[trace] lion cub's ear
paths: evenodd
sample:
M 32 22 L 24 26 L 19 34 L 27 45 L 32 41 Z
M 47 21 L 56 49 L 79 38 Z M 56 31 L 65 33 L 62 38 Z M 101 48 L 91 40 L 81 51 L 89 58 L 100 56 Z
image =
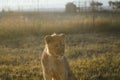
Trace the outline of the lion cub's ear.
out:
M 51 35 L 47 35 L 46 37 L 45 35 L 45 41 L 46 43 L 50 43 L 52 40 L 52 36 Z
M 65 38 L 65 34 L 60 34 L 60 35 L 62 38 L 63 40 Z

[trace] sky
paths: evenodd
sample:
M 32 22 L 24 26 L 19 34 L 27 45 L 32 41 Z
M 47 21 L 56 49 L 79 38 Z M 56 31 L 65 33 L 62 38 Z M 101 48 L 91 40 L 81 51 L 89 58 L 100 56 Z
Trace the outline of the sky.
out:
M 69 2 L 73 2 L 74 1 L 74 2 L 76 5 L 78 1 L 82 3 L 79 3 L 83 6 L 84 6 L 84 2 L 86 1 L 88 6 L 89 4 L 89 2 L 93 0 L 90 0 L 0 0 L 0 10 L 4 9 L 8 10 L 6 9 L 17 9 L 15 10 L 20 9 L 30 9 L 28 8 L 33 9 L 38 9 L 38 7 L 41 8 L 65 8 L 65 5 Z M 108 6 L 108 1 L 111 1 L 109 0 L 95 0 L 93 1 L 98 1 L 103 3 L 105 5 L 103 6 Z M 110 0 L 113 1 L 117 1 L 115 0 Z

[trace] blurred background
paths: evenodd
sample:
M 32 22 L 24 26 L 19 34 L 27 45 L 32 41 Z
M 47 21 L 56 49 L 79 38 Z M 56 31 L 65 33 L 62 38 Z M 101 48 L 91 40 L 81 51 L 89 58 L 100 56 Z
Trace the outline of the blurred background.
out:
M 0 0 L 0 80 L 43 80 L 41 64 L 41 56 L 45 46 L 44 41 L 44 37 L 49 34 L 55 33 L 63 33 L 67 36 L 65 37 L 66 42 L 65 55 L 68 60 L 71 69 L 77 78 L 79 80 L 120 80 L 120 0 Z

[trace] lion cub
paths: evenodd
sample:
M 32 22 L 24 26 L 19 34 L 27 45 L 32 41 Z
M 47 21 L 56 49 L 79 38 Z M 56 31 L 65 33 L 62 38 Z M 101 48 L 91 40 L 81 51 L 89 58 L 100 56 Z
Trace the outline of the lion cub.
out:
M 65 49 L 65 44 L 64 39 L 65 41 L 65 35 L 63 34 L 55 34 L 51 35 L 47 35 L 45 38 L 45 48 L 42 55 L 42 61 L 41 59 L 43 71 L 44 80 L 76 80 L 75 76 L 73 74 L 70 69 L 67 61 L 64 55 Z

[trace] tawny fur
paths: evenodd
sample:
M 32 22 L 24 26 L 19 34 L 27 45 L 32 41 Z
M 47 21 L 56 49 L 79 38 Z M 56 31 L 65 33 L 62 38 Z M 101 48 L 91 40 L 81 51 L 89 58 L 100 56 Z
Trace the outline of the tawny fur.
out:
M 76 80 L 75 76 L 73 74 L 70 69 L 67 61 L 64 55 L 65 45 L 64 39 L 64 35 L 62 34 L 54 34 L 52 35 L 47 35 L 45 38 L 45 48 L 43 52 L 41 61 L 43 70 L 43 74 L 44 80 Z

